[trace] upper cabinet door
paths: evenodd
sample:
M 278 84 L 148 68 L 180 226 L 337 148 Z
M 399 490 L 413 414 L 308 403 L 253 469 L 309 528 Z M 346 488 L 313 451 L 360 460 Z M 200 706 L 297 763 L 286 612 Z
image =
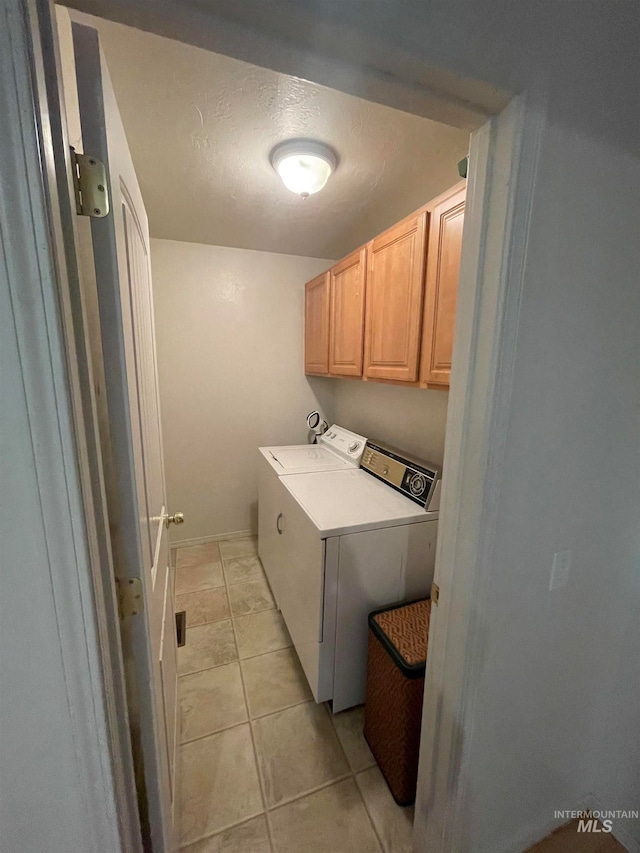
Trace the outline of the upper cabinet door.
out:
M 330 272 L 325 272 L 305 285 L 305 374 L 327 375 L 329 371 L 329 301 Z
M 335 265 L 330 272 L 331 278 L 330 296 L 329 373 L 333 375 L 361 376 L 363 364 L 364 314 L 365 296 L 366 248 L 362 247 Z
M 434 205 L 431 217 L 427 265 L 423 349 L 420 380 L 423 384 L 448 388 L 450 380 L 455 320 L 462 242 L 465 202 L 465 187 Z
M 426 241 L 428 215 L 426 211 L 404 220 L 369 243 L 367 283 L 364 377 L 412 382 L 418 379 Z

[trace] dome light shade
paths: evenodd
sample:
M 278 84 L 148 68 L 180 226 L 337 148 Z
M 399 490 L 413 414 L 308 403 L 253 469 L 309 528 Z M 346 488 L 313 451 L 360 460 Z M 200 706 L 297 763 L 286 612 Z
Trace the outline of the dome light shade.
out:
M 328 146 L 316 141 L 303 139 L 283 142 L 276 146 L 271 153 L 271 163 L 287 189 L 305 198 L 312 194 L 319 192 L 326 184 L 330 176 L 337 166 L 337 157 L 334 151 Z

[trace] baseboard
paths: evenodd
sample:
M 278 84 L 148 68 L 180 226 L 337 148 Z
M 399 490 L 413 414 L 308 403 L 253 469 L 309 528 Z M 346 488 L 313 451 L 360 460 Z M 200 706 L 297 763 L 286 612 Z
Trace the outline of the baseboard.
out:
M 191 546 L 208 543 L 247 537 L 256 535 L 255 531 L 249 530 L 241 530 L 232 532 L 201 537 L 171 541 L 170 548 L 177 548 Z

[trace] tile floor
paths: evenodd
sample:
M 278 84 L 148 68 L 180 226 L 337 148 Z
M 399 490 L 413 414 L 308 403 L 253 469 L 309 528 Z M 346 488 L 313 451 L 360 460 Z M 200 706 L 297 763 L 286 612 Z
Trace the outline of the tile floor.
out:
M 362 708 L 355 709 L 333 716 L 326 706 L 318 706 L 313 700 L 285 626 L 276 608 L 257 554 L 257 543 L 252 537 L 177 549 L 176 561 L 176 610 L 187 610 L 187 645 L 179 650 L 179 687 L 181 707 L 180 798 L 182 851 L 194 853 L 411 853 L 412 810 L 396 806 L 362 735 Z

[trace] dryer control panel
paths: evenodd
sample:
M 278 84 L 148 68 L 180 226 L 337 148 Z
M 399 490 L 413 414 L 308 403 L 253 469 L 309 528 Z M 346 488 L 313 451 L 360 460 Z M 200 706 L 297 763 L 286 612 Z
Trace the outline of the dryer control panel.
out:
M 440 468 L 429 463 L 406 456 L 400 451 L 387 445 L 371 441 L 367 441 L 361 462 L 362 468 L 426 509 L 430 511 L 430 503 L 434 496 L 437 482 L 440 476 Z

